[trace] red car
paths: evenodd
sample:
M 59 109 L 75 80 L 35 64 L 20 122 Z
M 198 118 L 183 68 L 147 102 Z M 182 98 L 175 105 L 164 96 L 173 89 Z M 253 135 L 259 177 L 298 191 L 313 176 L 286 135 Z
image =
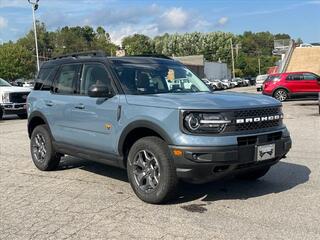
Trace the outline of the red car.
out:
M 285 72 L 287 73 L 270 74 L 263 84 L 263 94 L 271 96 L 275 98 L 280 101 L 284 101 L 289 98 L 294 97 L 309 96 L 313 96 L 317 97 L 320 90 L 320 77 L 314 73 L 308 72 Z

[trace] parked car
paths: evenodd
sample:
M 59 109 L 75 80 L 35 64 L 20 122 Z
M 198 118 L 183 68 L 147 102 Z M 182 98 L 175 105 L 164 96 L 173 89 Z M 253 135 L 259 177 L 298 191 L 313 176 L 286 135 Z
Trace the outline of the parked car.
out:
M 231 88 L 231 85 L 229 81 L 216 80 L 220 82 L 221 82 L 222 88 L 223 89 L 225 90 Z
M 233 82 L 237 82 L 237 86 L 240 87 L 245 86 L 245 84 L 243 80 L 244 79 L 238 78 L 233 78 L 232 80 Z
M 267 79 L 268 75 L 269 74 L 266 74 L 262 75 L 258 75 L 256 78 L 256 87 L 257 91 L 262 91 L 263 82 Z
M 263 94 L 267 95 L 272 96 L 280 101 L 284 101 L 292 97 L 314 96 L 317 97 L 320 90 L 320 77 L 314 73 L 308 72 L 286 72 L 288 73 L 274 74 L 270 74 L 263 84 Z
M 220 80 L 212 79 L 214 80 L 208 80 L 210 81 L 210 85 L 213 90 L 219 90 L 223 89 L 223 88 L 222 84 Z
M 34 81 L 25 81 L 22 86 L 24 87 L 33 89 L 34 87 Z
M 270 168 L 286 155 L 291 146 L 290 135 L 282 120 L 283 116 L 280 102 L 262 95 L 234 93 L 212 93 L 204 83 L 185 66 L 175 60 L 153 57 L 106 57 L 102 54 L 98 54 L 81 57 L 85 54 L 74 54 L 70 57 L 66 56 L 43 63 L 33 91 L 28 95 L 28 132 L 30 139 L 30 148 L 32 159 L 36 167 L 45 171 L 57 168 L 61 157 L 65 154 L 97 161 L 126 169 L 129 181 L 134 192 L 142 200 L 149 203 L 161 203 L 173 197 L 178 185 L 178 179 L 198 183 L 208 182 L 229 175 L 234 175 L 240 179 L 255 180 L 266 174 Z M 172 87 L 167 81 L 173 81 L 177 78 L 186 78 L 197 88 L 189 89 Z
M 243 79 L 244 86 L 249 86 L 250 84 L 250 80 L 248 79 Z
M 27 118 L 27 108 L 26 101 L 27 97 L 31 90 L 30 88 L 16 87 L 13 86 L 3 79 L 0 78 L 0 109 L 1 107 L 0 115 L 0 119 L 2 119 L 3 115 L 6 114 L 15 114 L 19 116 L 21 118 Z

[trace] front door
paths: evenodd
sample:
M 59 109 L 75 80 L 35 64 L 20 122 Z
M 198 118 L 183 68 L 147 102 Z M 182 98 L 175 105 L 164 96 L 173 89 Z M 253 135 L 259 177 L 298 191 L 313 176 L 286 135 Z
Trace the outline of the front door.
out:
M 117 113 L 119 106 L 119 95 L 115 95 L 109 99 L 88 97 L 88 91 L 91 86 L 95 84 L 102 84 L 108 86 L 109 89 L 115 93 L 115 87 L 112 78 L 104 64 L 98 63 L 89 63 L 83 65 L 81 77 L 78 82 L 77 87 L 77 95 L 74 99 L 70 117 L 73 127 L 73 132 L 74 144 L 85 149 L 101 152 L 115 154 L 117 153 L 117 148 L 115 138 L 115 134 L 118 127 Z

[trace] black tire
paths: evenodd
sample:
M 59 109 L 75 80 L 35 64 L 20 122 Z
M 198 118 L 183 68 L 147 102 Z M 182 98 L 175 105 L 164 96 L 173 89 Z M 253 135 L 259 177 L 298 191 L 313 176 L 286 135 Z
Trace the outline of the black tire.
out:
M 3 116 L 3 110 L 1 106 L 0 107 L 0 120 L 2 120 Z
M 30 148 L 32 159 L 34 163 L 37 168 L 43 171 L 48 171 L 56 169 L 58 166 L 61 158 L 59 154 L 55 152 L 54 148 L 53 148 L 51 135 L 47 126 L 45 125 L 38 125 L 33 131 L 31 135 L 30 146 Z M 45 154 L 43 150 L 43 149 L 45 149 Z
M 20 119 L 27 119 L 28 117 L 27 113 L 23 114 L 17 114 Z
M 282 88 L 278 89 L 274 92 L 273 97 L 280 101 L 281 102 L 282 102 L 288 99 L 288 94 L 287 90 L 286 90 Z
M 143 201 L 148 203 L 157 204 L 165 202 L 174 197 L 176 192 L 178 181 L 174 164 L 167 144 L 161 138 L 150 136 L 152 137 L 145 137 L 135 142 L 129 151 L 127 163 L 127 171 L 129 180 L 132 188 L 136 195 Z M 148 160 L 150 165 L 155 165 L 152 169 L 155 171 L 152 173 L 148 172 L 151 168 L 147 171 L 145 166 L 148 165 Z M 137 159 L 141 159 L 140 156 L 145 159 L 143 168 Z M 157 183 L 156 186 L 151 186 L 148 182 L 153 184 Z M 136 175 L 142 175 L 143 177 L 140 178 Z M 157 176 L 157 181 L 155 181 L 155 176 Z M 147 159 L 145 154 L 149 155 Z M 158 171 L 154 170 L 158 168 Z
M 249 180 L 253 181 L 258 179 L 262 177 L 269 171 L 270 167 L 271 166 L 266 166 L 257 169 L 246 172 L 237 175 L 235 176 L 239 179 L 245 180 Z

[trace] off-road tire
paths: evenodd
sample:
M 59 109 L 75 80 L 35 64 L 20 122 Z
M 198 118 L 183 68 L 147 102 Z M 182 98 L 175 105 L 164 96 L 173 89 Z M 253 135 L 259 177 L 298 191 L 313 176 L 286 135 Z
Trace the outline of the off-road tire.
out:
M 174 164 L 168 146 L 165 141 L 157 137 L 151 136 L 142 138 L 135 142 L 131 148 L 128 155 L 127 166 L 127 172 L 130 183 L 133 190 L 138 197 L 143 201 L 149 203 L 156 204 L 163 203 L 173 198 L 176 192 L 178 181 Z M 135 160 L 138 155 L 142 151 L 147 151 L 153 154 L 156 159 L 159 166 L 160 172 L 159 180 L 157 186 L 149 192 L 142 190 L 141 187 L 136 179 L 135 168 L 136 170 Z
M 45 125 L 38 125 L 33 131 L 31 135 L 30 146 L 30 150 L 33 162 L 37 168 L 43 171 L 48 171 L 53 170 L 57 168 L 59 164 L 61 156 L 57 153 L 55 151 L 52 144 L 52 138 L 49 130 L 47 126 Z M 36 151 L 35 147 L 40 145 L 36 143 L 36 139 L 37 137 L 43 139 L 45 151 L 46 151 L 45 155 L 41 157 L 43 157 L 43 159 L 39 159 L 37 156 L 35 151 Z

